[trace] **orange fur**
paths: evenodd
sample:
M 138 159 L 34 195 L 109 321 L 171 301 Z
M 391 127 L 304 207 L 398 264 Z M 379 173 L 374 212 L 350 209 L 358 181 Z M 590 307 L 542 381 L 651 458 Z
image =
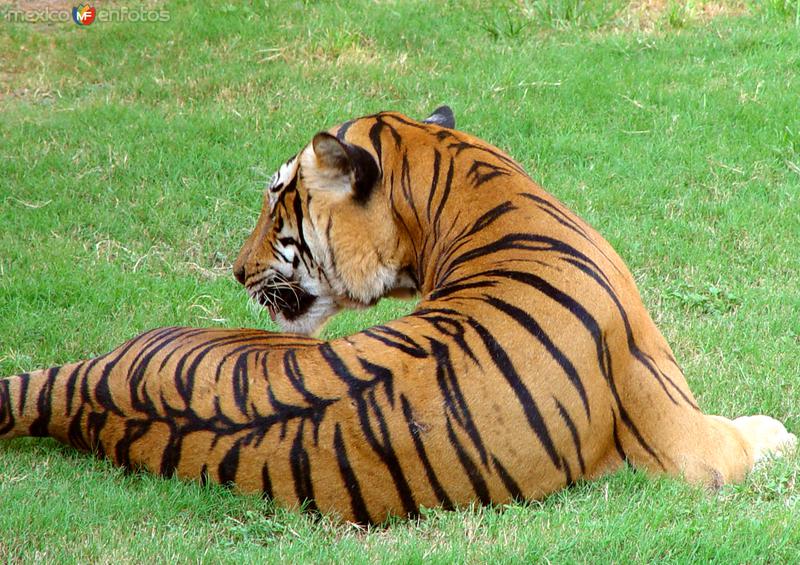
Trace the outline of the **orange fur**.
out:
M 366 306 L 388 294 L 419 292 L 422 300 L 410 316 L 328 343 L 299 335 L 246 330 L 167 328 L 148 332 L 97 359 L 0 380 L 0 437 L 46 434 L 124 465 L 187 477 L 234 483 L 242 491 L 262 491 L 285 505 L 311 500 L 313 506 L 353 520 L 373 521 L 439 504 L 447 506 L 540 497 L 582 477 L 591 478 L 618 468 L 625 460 L 652 473 L 682 474 L 690 481 L 714 485 L 740 480 L 759 457 L 791 448 L 796 440 L 779 422 L 766 417 L 733 420 L 702 414 L 669 348 L 643 306 L 631 274 L 602 236 L 531 180 L 511 158 L 482 141 L 452 128 L 452 114 L 442 107 L 425 124 L 391 112 L 364 117 L 316 136 L 297 158 L 285 163 L 267 190 L 261 214 L 234 267 L 235 275 L 288 331 L 313 332 L 341 307 Z

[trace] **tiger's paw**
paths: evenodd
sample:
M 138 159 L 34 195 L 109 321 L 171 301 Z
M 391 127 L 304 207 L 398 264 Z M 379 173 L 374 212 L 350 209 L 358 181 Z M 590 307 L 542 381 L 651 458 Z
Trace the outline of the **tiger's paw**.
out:
M 733 423 L 750 443 L 753 449 L 754 465 L 772 457 L 779 457 L 794 452 L 797 445 L 797 437 L 788 431 L 780 421 L 764 415 L 736 417 Z

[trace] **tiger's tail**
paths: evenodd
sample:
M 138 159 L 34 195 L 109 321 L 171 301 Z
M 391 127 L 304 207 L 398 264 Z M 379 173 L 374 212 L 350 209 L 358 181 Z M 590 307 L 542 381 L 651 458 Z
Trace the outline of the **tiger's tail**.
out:
M 0 439 L 8 439 L 21 436 L 54 437 L 62 441 L 79 445 L 87 443 L 84 433 L 78 429 L 70 430 L 70 417 L 71 399 L 81 394 L 78 376 L 85 362 L 80 362 L 8 377 L 0 379 Z M 77 433 L 79 437 L 69 437 Z

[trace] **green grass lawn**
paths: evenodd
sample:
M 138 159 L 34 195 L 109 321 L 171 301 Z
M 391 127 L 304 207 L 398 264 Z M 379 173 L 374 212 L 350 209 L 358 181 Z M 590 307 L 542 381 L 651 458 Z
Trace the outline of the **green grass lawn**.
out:
M 171 1 L 167 23 L 9 23 L 9 7 L 0 5 L 0 376 L 101 354 L 146 329 L 170 324 L 272 327 L 267 315 L 252 307 L 230 274 L 230 264 L 256 219 L 267 175 L 318 131 L 357 115 L 390 108 L 421 118 L 441 102 L 454 107 L 459 127 L 506 149 L 540 182 L 600 230 L 631 266 L 646 303 L 672 345 L 704 410 L 725 415 L 768 413 L 800 431 L 800 1 L 650 3 L 662 10 L 569 0 L 494 3 L 472 1 L 284 2 L 207 4 Z M 800 456 L 791 457 L 756 471 L 745 483 L 711 494 L 671 479 L 654 480 L 630 471 L 567 489 L 540 502 L 450 512 L 427 510 L 421 518 L 367 529 L 289 510 L 220 488 L 124 472 L 50 441 L 21 439 L 0 444 L 0 561 L 184 562 L 452 562 L 795 562 L 800 552 Z M 411 310 L 413 303 L 385 301 L 371 311 L 342 314 L 328 326 L 328 337 L 344 335 Z

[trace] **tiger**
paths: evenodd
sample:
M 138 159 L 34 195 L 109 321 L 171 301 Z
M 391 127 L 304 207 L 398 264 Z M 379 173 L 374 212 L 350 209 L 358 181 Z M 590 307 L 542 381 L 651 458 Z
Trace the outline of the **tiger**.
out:
M 282 330 L 167 327 L 148 331 L 100 357 L 0 379 L 0 437 L 48 436 L 129 469 L 231 486 L 241 493 L 259 493 L 281 506 L 305 508 L 357 523 L 378 523 L 390 516 L 415 516 L 425 507 L 454 508 L 538 499 L 574 483 L 602 476 L 628 465 L 652 475 L 670 475 L 713 488 L 742 480 L 758 461 L 793 450 L 797 440 L 778 420 L 761 415 L 731 419 L 702 412 L 672 351 L 643 304 L 630 270 L 599 233 L 531 179 L 516 160 L 487 142 L 456 129 L 452 110 L 444 105 L 420 122 L 393 111 L 353 119 L 314 135 L 310 143 L 279 167 L 265 190 L 260 215 L 233 264 L 233 275 Z M 411 314 L 329 342 L 315 337 L 329 318 L 343 309 L 370 307 L 385 296 L 416 295 L 418 302 Z

